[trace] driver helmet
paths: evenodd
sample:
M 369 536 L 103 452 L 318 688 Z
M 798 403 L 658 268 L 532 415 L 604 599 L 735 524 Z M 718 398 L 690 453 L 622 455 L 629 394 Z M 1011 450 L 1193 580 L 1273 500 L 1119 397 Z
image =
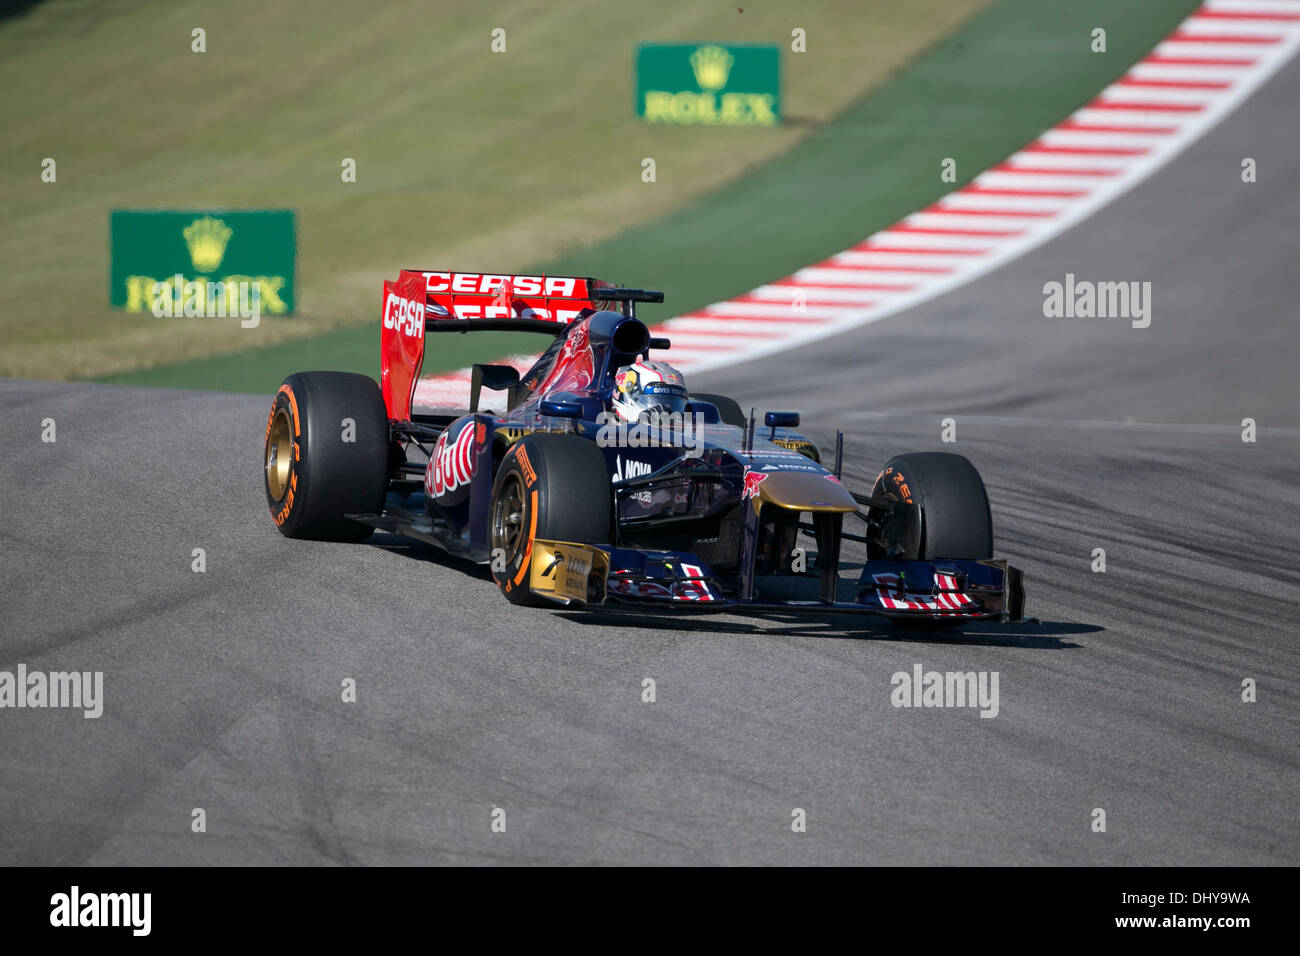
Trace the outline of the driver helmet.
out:
M 612 400 L 613 409 L 625 422 L 636 423 L 653 420 L 653 416 L 668 413 L 684 414 L 689 397 L 682 374 L 666 362 L 638 359 L 635 363 L 619 368 L 614 377 L 615 387 Z

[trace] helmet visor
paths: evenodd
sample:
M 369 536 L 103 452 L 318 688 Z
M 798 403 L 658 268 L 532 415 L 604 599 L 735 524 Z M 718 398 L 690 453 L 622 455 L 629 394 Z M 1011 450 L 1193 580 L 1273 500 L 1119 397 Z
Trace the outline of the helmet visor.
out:
M 680 386 L 662 383 L 649 383 L 643 389 L 638 397 L 638 402 L 643 408 L 643 417 L 650 413 L 663 414 L 671 413 L 680 415 L 685 412 L 688 399 L 686 390 Z

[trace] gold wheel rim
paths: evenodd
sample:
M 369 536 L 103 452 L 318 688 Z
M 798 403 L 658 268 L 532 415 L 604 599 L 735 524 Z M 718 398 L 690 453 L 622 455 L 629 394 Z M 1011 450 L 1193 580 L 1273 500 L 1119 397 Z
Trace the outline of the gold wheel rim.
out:
M 282 408 L 275 412 L 266 444 L 265 455 L 266 483 L 271 496 L 278 501 L 284 498 L 289 485 L 292 468 L 293 443 L 292 438 L 292 424 L 287 411 Z
M 492 519 L 492 546 L 503 550 L 507 559 L 507 566 L 513 568 L 517 559 L 525 549 L 527 536 L 523 526 L 524 505 L 525 495 L 521 480 L 514 474 L 508 474 L 494 504 Z

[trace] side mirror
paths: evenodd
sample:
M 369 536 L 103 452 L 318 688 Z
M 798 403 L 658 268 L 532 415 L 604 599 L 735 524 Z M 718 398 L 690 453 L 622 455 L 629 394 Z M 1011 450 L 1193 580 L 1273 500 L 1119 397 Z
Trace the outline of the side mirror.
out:
M 764 420 L 764 425 L 773 428 L 782 427 L 780 428 L 797 427 L 800 423 L 800 414 L 793 412 L 781 412 L 769 411 L 765 413 Z
M 764 424 L 770 428 L 769 440 L 774 440 L 777 427 L 788 428 L 799 426 L 800 421 L 799 413 L 789 412 L 781 412 L 767 411 L 764 417 Z
M 553 400 L 546 399 L 541 401 L 539 407 L 540 414 L 545 417 L 556 417 L 572 419 L 580 419 L 583 413 L 583 406 L 577 402 Z

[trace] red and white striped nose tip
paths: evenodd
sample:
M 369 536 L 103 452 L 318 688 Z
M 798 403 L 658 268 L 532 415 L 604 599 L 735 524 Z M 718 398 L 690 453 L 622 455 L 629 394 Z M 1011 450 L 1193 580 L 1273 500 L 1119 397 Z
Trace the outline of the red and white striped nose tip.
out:
M 1043 243 L 1100 208 L 1164 164 L 1231 111 L 1293 55 L 1300 44 L 1300 0 L 1207 0 L 1137 63 L 1078 110 L 1009 157 L 979 174 L 969 183 L 838 254 L 738 296 L 677 317 L 655 328 L 672 340 L 672 365 L 687 374 L 759 358 L 887 317 L 969 281 Z M 421 381 L 416 396 L 417 404 L 463 404 L 469 386 L 467 371 Z
M 925 612 L 946 616 L 967 613 L 978 609 L 978 605 L 966 594 L 958 590 L 958 581 L 954 575 L 937 572 L 933 575 L 934 594 L 907 593 L 901 583 L 898 575 L 891 573 L 879 573 L 871 575 L 876 586 L 876 597 L 881 606 L 887 610 Z

